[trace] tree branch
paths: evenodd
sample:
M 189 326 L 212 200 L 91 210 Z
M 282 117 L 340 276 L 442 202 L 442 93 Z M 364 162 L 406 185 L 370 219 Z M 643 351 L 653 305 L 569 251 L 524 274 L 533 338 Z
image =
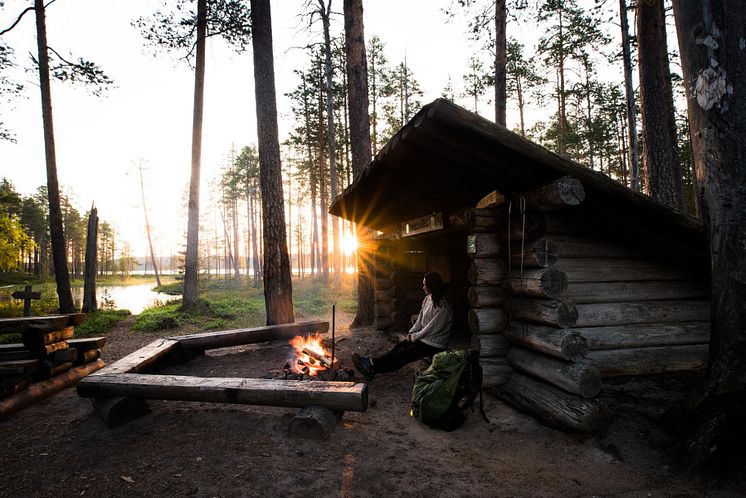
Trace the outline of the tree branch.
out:
M 12 25 L 8 28 L 0 32 L 0 36 L 4 35 L 5 34 L 15 28 L 16 25 L 21 21 L 23 17 L 27 12 L 35 10 L 34 9 L 34 7 L 28 7 L 23 11 Z M 54 1 L 56 0 L 51 0 Z

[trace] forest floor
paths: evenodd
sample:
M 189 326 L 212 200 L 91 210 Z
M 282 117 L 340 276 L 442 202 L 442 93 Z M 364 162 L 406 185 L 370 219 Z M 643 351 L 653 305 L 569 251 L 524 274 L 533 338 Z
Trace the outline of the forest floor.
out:
M 689 472 L 676 463 L 672 440 L 666 429 L 666 408 L 684 399 L 693 379 L 672 377 L 605 384 L 603 399 L 608 407 L 610 423 L 592 435 L 573 435 L 551 429 L 485 394 L 485 409 L 491 423 L 485 423 L 477 413 L 470 414 L 464 426 L 451 433 L 428 429 L 408 415 L 413 375 L 427 366 L 421 361 L 390 375 L 380 376 L 369 383 L 369 410 L 364 413 L 348 412 L 327 441 L 310 441 L 289 438 L 286 431 L 294 409 L 167 401 L 150 401 L 151 414 L 114 429 L 108 429 L 94 412 L 89 401 L 79 398 L 72 387 L 0 422 L 0 497 L 73 496 L 260 496 L 264 497 L 339 496 L 343 497 L 434 496 L 743 496 L 746 492 L 745 460 L 730 461 L 717 477 Z M 270 370 L 283 367 L 291 350 L 283 341 L 209 351 L 207 355 L 160 372 L 191 375 L 260 377 Z M 350 366 L 350 353 L 380 353 L 390 348 L 393 340 L 369 327 L 349 330 L 350 314 L 337 314 L 337 352 L 344 365 Z M 191 330 L 174 330 L 152 333 L 129 331 L 134 319 L 129 317 L 111 332 L 102 357 L 109 363 L 159 338 Z

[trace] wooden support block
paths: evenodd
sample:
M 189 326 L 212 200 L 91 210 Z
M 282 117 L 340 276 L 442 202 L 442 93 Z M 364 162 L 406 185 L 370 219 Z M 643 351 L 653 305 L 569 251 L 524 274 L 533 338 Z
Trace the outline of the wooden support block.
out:
M 508 361 L 514 369 L 541 379 L 567 392 L 587 398 L 591 398 L 597 395 L 601 388 L 601 376 L 599 371 L 589 360 L 581 360 L 574 362 L 561 360 L 526 349 L 514 346 L 506 355 Z
M 590 327 L 631 324 L 655 324 L 685 322 L 705 321 L 710 319 L 710 301 L 697 301 L 683 300 L 681 301 L 657 301 L 613 303 L 580 304 L 576 306 L 578 315 L 576 323 L 568 326 L 583 327 Z
M 671 346 L 659 347 L 624 349 L 588 351 L 587 357 L 599 370 L 603 378 L 625 376 L 656 374 L 671 372 L 703 370 L 707 364 L 709 345 L 705 344 L 695 345 Z
M 93 337 L 72 339 L 67 341 L 69 346 L 80 350 L 101 349 L 105 346 L 106 342 L 106 336 L 100 336 L 98 337 Z
M 30 350 L 33 355 L 37 358 L 42 359 L 51 357 L 53 353 L 59 350 L 68 349 L 69 347 L 67 340 L 54 343 L 38 346 Z
M 500 308 L 487 308 L 477 309 L 471 308 L 468 313 L 468 322 L 470 330 L 474 334 L 496 334 L 502 332 L 508 325 L 509 319 L 506 313 Z
M 602 418 L 602 410 L 601 405 L 597 400 L 584 398 L 566 392 L 544 382 L 519 373 L 513 372 L 508 380 L 497 391 L 498 397 L 520 410 L 530 414 L 551 427 L 577 432 L 590 432 L 598 425 Z
M 368 395 L 367 386 L 361 383 L 342 382 L 306 381 L 256 379 L 252 378 L 210 378 L 168 375 L 119 373 L 94 375 L 88 377 L 78 384 L 78 392 L 81 397 L 104 397 L 127 396 L 149 399 L 154 399 L 246 404 L 288 407 L 303 407 L 309 405 L 320 405 L 335 411 L 366 411 Z
M 22 343 L 30 350 L 54 343 L 68 340 L 74 337 L 74 327 L 68 326 L 60 330 L 49 332 L 42 332 L 30 330 L 23 333 L 22 336 Z
M 477 209 L 488 208 L 493 208 L 497 207 L 501 205 L 505 202 L 506 198 L 498 190 L 493 190 L 477 202 L 476 207 Z
M 319 440 L 327 440 L 342 417 L 342 412 L 336 412 L 321 406 L 312 405 L 302 408 L 291 420 L 288 429 L 288 435 L 295 438 Z
M 562 296 L 567 288 L 568 284 L 566 275 L 560 271 L 552 269 L 533 269 L 524 271 L 522 275 L 517 272 L 512 273 L 505 279 L 504 283 L 513 295 L 536 297 L 540 297 L 557 298 Z
M 503 331 L 506 338 L 513 344 L 538 351 L 561 359 L 573 361 L 581 359 L 587 352 L 589 347 L 580 329 L 560 329 L 516 321 L 512 321 L 509 328 Z
M 470 284 L 475 286 L 498 285 L 501 283 L 507 272 L 506 264 L 501 259 L 472 259 L 467 275 Z
M 708 344 L 710 339 L 710 321 L 668 324 L 662 323 L 630 325 L 626 324 L 621 325 L 581 328 L 576 328 L 571 330 L 584 338 L 590 350 L 601 350 L 639 348 L 695 344 Z
M 671 268 L 663 266 L 656 262 L 635 259 L 619 258 L 559 258 L 553 268 L 565 272 L 569 283 L 584 282 L 650 281 L 655 280 L 685 280 L 688 276 L 686 272 L 677 268 Z
M 71 369 L 49 380 L 31 384 L 27 389 L 16 394 L 10 396 L 0 401 L 0 420 L 12 413 L 28 406 L 39 400 L 44 399 L 73 385 L 81 379 L 90 374 L 104 367 L 105 363 L 102 359 L 97 361 Z
M 490 388 L 499 386 L 505 383 L 509 378 L 513 370 L 508 363 L 505 357 L 481 358 L 480 356 L 479 362 L 482 367 L 483 373 L 483 380 L 482 385 L 486 388 Z
M 178 342 L 179 347 L 185 349 L 196 349 L 207 350 L 275 340 L 290 339 L 298 335 L 311 335 L 316 333 L 323 334 L 329 330 L 329 323 L 325 321 L 311 321 L 295 323 L 276 325 L 246 329 L 241 329 L 213 332 L 209 332 L 173 337 L 171 339 Z
M 113 397 L 109 398 L 92 398 L 91 402 L 95 410 L 107 427 L 114 428 L 146 415 L 150 412 L 150 408 L 148 404 L 144 399 L 129 397 Z
M 709 290 L 702 285 L 694 282 L 675 280 L 667 281 L 625 281 L 603 282 L 570 282 L 562 297 L 571 300 L 577 304 L 611 302 L 670 300 L 695 299 L 705 299 L 709 297 Z
M 73 363 L 74 366 L 82 365 L 96 360 L 100 357 L 101 353 L 100 349 L 91 349 L 86 351 L 78 350 L 78 355 L 76 359 Z
M 479 354 L 480 358 L 487 357 L 504 356 L 510 348 L 510 344 L 506 338 L 501 334 L 480 334 L 476 336 L 479 343 Z
M 569 328 L 576 324 L 579 313 L 575 306 L 572 302 L 563 300 L 534 299 L 528 298 L 512 298 L 510 309 L 514 319 L 560 328 Z

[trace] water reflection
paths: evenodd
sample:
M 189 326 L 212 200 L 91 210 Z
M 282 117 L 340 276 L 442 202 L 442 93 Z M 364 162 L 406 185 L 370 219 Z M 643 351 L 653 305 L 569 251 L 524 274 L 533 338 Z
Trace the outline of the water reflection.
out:
M 164 303 L 169 300 L 177 299 L 179 296 L 173 296 L 151 290 L 154 284 L 139 284 L 141 285 L 118 286 L 97 286 L 97 299 L 99 308 L 103 308 L 106 300 L 113 302 L 113 309 L 126 309 L 130 310 L 132 314 L 140 314 L 142 310 L 154 304 L 159 301 Z M 83 292 L 83 288 L 72 288 L 75 305 L 79 308 L 82 304 Z

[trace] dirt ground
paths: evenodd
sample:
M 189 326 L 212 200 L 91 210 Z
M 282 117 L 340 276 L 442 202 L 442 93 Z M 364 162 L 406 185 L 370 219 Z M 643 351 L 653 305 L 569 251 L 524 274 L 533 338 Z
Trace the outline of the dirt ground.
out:
M 370 406 L 366 413 L 345 412 L 342 422 L 326 442 L 289 439 L 286 429 L 295 409 L 164 401 L 150 401 L 151 414 L 116 429 L 108 429 L 95 414 L 89 401 L 78 397 L 71 388 L 0 422 L 0 497 L 63 496 L 188 496 L 211 497 L 250 496 L 274 497 L 329 496 L 352 497 L 423 496 L 630 496 L 746 496 L 746 472 L 743 460 L 733 463 L 718 477 L 698 475 L 678 467 L 665 426 L 664 410 L 689 388 L 687 378 L 655 382 L 648 381 L 618 382 L 603 388 L 611 422 L 593 435 L 574 435 L 553 430 L 501 403 L 491 395 L 485 395 L 485 408 L 491 423 L 485 423 L 475 411 L 461 428 L 453 433 L 431 430 L 409 416 L 412 378 L 427 365 L 421 362 L 370 382 Z M 281 342 L 208 351 L 207 355 L 162 372 L 192 375 L 260 377 L 271 369 L 283 368 L 290 348 Z M 370 328 L 348 330 L 350 316 L 337 317 L 338 355 L 350 367 L 350 353 L 379 353 L 389 348 L 392 340 Z M 160 337 L 180 333 L 147 334 L 126 332 L 128 322 L 110 334 L 103 358 L 109 363 Z

